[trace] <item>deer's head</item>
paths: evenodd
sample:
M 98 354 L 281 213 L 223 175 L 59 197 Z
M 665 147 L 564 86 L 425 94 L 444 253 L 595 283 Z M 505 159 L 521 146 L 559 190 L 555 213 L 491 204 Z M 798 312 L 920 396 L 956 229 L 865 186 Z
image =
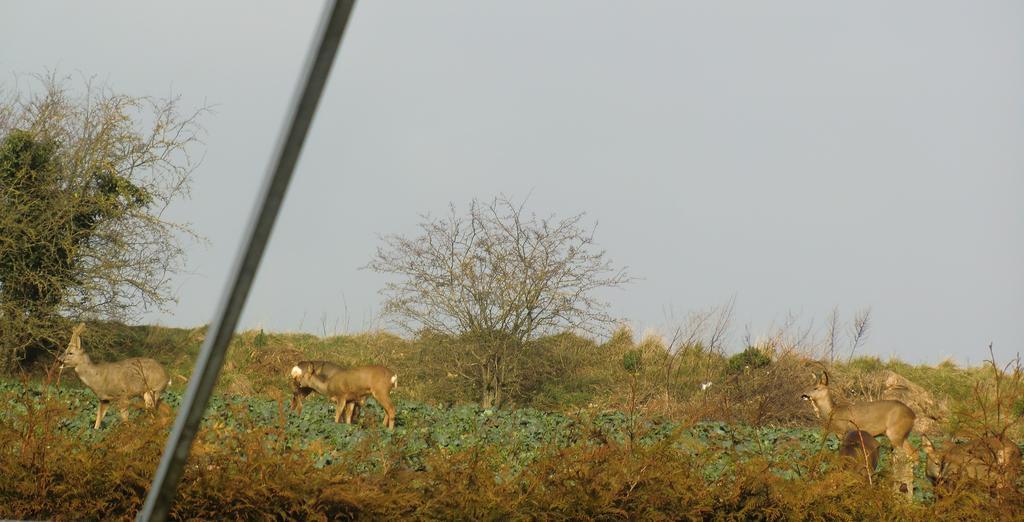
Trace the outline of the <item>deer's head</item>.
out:
M 829 377 L 827 371 L 823 369 L 823 376 L 818 376 L 817 374 L 813 374 L 815 378 L 815 383 L 812 388 L 804 393 L 801 397 L 802 399 L 815 403 L 826 398 L 829 393 Z
M 80 335 L 85 330 L 85 323 L 80 323 L 73 328 L 71 338 L 67 347 L 63 354 L 58 359 L 62 368 L 67 367 L 75 367 L 81 364 L 89 362 L 88 356 L 82 347 Z
M 321 384 L 323 379 L 313 363 L 302 361 L 291 368 L 290 375 L 295 386 L 302 387 L 308 387 L 312 385 Z
M 937 453 L 931 440 L 923 433 L 921 437 L 922 445 L 926 455 L 926 465 L 925 472 L 926 476 L 933 485 L 941 478 L 941 458 Z

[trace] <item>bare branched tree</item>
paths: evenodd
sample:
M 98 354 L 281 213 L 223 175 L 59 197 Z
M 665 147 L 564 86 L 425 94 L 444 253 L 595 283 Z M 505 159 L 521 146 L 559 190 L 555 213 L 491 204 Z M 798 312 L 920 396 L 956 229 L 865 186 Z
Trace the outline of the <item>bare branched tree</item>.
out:
M 705 344 L 706 350 L 713 353 L 723 353 L 725 348 L 725 342 L 732 321 L 735 304 L 735 296 L 733 296 L 726 304 L 714 310 L 714 320 L 707 340 Z
M 841 324 L 838 307 L 834 307 L 828 319 L 827 326 L 826 337 L 825 341 L 828 355 L 829 363 L 835 363 L 835 351 L 839 337 L 841 334 Z
M 448 336 L 454 341 L 444 363 L 477 386 L 483 407 L 499 406 L 516 383 L 531 341 L 543 335 L 568 330 L 594 334 L 604 333 L 616 320 L 608 313 L 609 305 L 596 295 L 598 289 L 621 286 L 631 280 L 625 269 L 616 268 L 594 242 L 593 230 L 583 227 L 583 214 L 561 219 L 525 213 L 523 203 L 515 203 L 503 196 L 486 203 L 474 200 L 465 214 L 459 214 L 453 204 L 444 218 L 423 217 L 417 236 L 387 236 L 367 268 L 396 276 L 381 292 L 385 299 L 383 314 L 409 332 Z
M 62 318 L 99 317 L 128 320 L 150 307 L 160 308 L 173 301 L 168 278 L 183 266 L 183 241 L 199 239 L 187 225 L 172 222 L 162 217 L 170 202 L 188 195 L 190 177 L 198 163 L 192 154 L 202 131 L 196 122 L 205 109 L 182 115 L 178 98 L 160 99 L 123 95 L 87 81 L 72 89 L 67 81 L 51 75 L 34 77 L 32 88 L 7 91 L 0 100 L 0 371 L 10 370 L 30 347 L 57 347 L 66 334 Z
M 693 366 L 707 360 L 706 354 L 724 355 L 725 343 L 734 314 L 735 296 L 725 304 L 689 313 L 684 321 L 675 325 L 671 331 L 666 349 L 667 355 L 665 359 L 664 375 L 661 379 L 666 399 L 671 394 L 671 390 L 678 388 L 682 377 L 690 384 L 697 382 L 706 382 L 713 370 L 705 365 L 700 368 Z
M 856 352 L 867 340 L 871 322 L 871 308 L 865 308 L 856 312 L 851 322 L 847 324 L 841 318 L 838 306 L 834 308 L 826 320 L 824 339 L 819 345 L 825 351 L 825 356 L 830 363 L 835 363 L 837 356 L 836 352 L 843 338 L 847 340 L 849 354 L 847 359 L 849 363 L 854 357 Z
M 850 331 L 849 335 L 850 341 L 850 353 L 847 362 L 851 362 L 854 357 L 856 350 L 863 345 L 867 338 L 870 325 L 870 319 L 871 313 L 870 308 L 866 308 L 857 312 L 850 327 Z

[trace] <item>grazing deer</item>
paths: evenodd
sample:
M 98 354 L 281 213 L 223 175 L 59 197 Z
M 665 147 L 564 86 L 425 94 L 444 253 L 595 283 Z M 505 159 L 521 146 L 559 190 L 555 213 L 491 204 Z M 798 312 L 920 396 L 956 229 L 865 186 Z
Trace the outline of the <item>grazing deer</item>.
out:
M 1021 449 L 1006 436 L 990 436 L 977 439 L 958 445 L 953 445 L 943 452 L 937 452 L 931 440 L 922 435 L 922 441 L 926 456 L 926 475 L 933 485 L 937 485 L 964 477 L 975 480 L 988 481 L 1000 489 L 1014 486 L 1021 472 L 1022 460 Z
M 290 407 L 296 410 L 301 416 L 303 400 L 315 392 L 327 397 L 326 381 L 335 374 L 345 370 L 345 368 L 329 361 L 315 360 L 307 360 L 296 363 L 292 371 L 292 384 L 294 389 Z M 365 405 L 365 397 L 352 405 L 353 410 L 352 417 L 354 421 L 358 416 L 359 409 Z M 299 368 L 298 373 L 294 368 Z
M 916 416 L 912 409 L 899 400 L 881 400 L 838 406 L 834 404 L 829 389 L 829 377 L 827 371 L 823 369 L 823 378 L 817 378 L 813 388 L 801 396 L 803 400 L 810 401 L 816 412 L 825 420 L 827 430 L 841 436 L 850 431 L 864 431 L 873 436 L 884 435 L 889 438 L 893 448 L 902 447 L 907 455 L 907 463 L 914 463 L 917 458 L 917 453 L 907 438 L 913 429 Z M 908 494 L 912 494 L 908 478 L 904 485 Z
M 397 375 L 386 367 L 380 366 L 367 366 L 335 371 L 331 376 L 326 378 L 312 373 L 297 365 L 290 370 L 293 380 L 301 385 L 322 389 L 321 393 L 336 404 L 335 422 L 340 422 L 344 412 L 345 424 L 351 424 L 356 405 L 363 403 L 367 396 L 373 396 L 384 410 L 384 425 L 389 428 L 394 428 L 395 409 L 390 399 L 390 391 L 397 386 Z
M 853 469 L 867 469 L 869 483 L 871 481 L 871 475 L 876 469 L 879 456 L 879 444 L 875 438 L 868 432 L 861 430 L 852 430 L 845 433 L 839 451 L 839 456 L 852 459 Z
M 170 385 L 171 381 L 167 373 L 161 364 L 150 358 L 131 358 L 115 362 L 94 364 L 82 347 L 80 336 L 86 325 L 80 322 L 73 330 L 69 344 L 63 355 L 58 358 L 62 368 L 72 367 L 82 382 L 95 393 L 99 400 L 99 405 L 93 429 L 98 429 L 112 399 L 122 403 L 122 417 L 127 416 L 124 407 L 132 397 L 142 396 L 147 408 L 156 408 L 159 403 L 161 393 Z

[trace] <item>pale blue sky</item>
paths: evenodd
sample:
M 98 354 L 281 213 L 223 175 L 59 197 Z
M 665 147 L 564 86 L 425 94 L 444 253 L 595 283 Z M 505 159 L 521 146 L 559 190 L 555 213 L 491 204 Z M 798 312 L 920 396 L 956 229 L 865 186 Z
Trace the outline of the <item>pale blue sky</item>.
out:
M 644 279 L 609 296 L 616 312 L 642 328 L 665 325 L 669 307 L 679 315 L 737 298 L 731 346 L 737 349 L 747 323 L 756 335 L 793 312 L 819 325 L 835 305 L 848 317 L 858 308 L 871 306 L 875 323 L 864 352 L 934 363 L 947 355 L 977 364 L 990 340 L 1004 359 L 1024 347 L 1024 4 L 1018 2 L 716 2 L 474 1 L 361 1 L 356 10 L 241 325 L 312 331 L 359 330 L 374 326 L 382 277 L 361 269 L 377 246 L 376 234 L 413 231 L 419 214 L 499 193 L 525 197 L 539 213 L 587 213 L 610 257 Z M 216 113 L 206 118 L 206 161 L 196 174 L 193 198 L 172 208 L 173 217 L 189 221 L 213 243 L 188 252 L 194 273 L 175 280 L 180 302 L 170 313 L 148 315 L 150 321 L 190 327 L 210 320 L 320 9 L 318 2 L 21 2 L 0 6 L 0 71 L 7 76 L 53 70 L 97 76 L 119 91 L 142 95 L 181 94 L 187 105 L 216 104 Z

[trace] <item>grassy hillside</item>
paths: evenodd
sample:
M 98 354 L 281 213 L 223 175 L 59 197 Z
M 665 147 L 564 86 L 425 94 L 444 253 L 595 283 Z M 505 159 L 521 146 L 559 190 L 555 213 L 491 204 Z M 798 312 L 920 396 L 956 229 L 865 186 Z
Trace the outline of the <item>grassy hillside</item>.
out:
M 732 357 L 695 348 L 684 349 L 671 356 L 657 337 L 637 342 L 628 331 L 621 330 L 602 343 L 568 334 L 542 339 L 531 348 L 534 352 L 512 397 L 512 406 L 566 412 L 627 407 L 632 376 L 623 369 L 623 356 L 632 350 L 640 353 L 643 363 L 637 376 L 635 397 L 649 415 L 696 420 L 738 421 L 750 424 L 807 424 L 814 421 L 811 411 L 798 396 L 813 384 L 812 371 L 821 372 L 801 352 L 752 349 Z M 396 398 L 434 405 L 472 403 L 477 395 L 467 380 L 449 371 L 438 353 L 438 339 L 407 339 L 381 332 L 325 337 L 303 334 L 279 334 L 248 330 L 233 337 L 217 390 L 228 395 L 275 397 L 291 393 L 287 373 L 296 360 L 326 359 L 345 365 L 384 364 L 400 375 Z M 945 407 L 948 417 L 941 420 L 948 426 L 960 412 L 976 407 L 976 387 L 991 385 L 994 374 L 990 367 L 965 368 L 950 364 L 913 366 L 896 360 L 863 357 L 829 367 L 837 395 L 848 400 L 874 399 L 883 392 L 885 372 L 894 372 L 921 386 Z M 89 325 L 82 342 L 95 361 L 115 360 L 143 354 L 163 362 L 173 376 L 172 390 L 183 390 L 206 329 L 184 329 L 104 323 Z M 40 357 L 26 368 L 28 378 L 40 381 L 53 366 L 52 358 Z M 61 383 L 66 386 L 79 386 L 73 372 L 64 372 Z M 1012 412 L 1024 414 L 1024 401 Z M 700 388 L 705 382 L 713 383 L 707 391 Z

